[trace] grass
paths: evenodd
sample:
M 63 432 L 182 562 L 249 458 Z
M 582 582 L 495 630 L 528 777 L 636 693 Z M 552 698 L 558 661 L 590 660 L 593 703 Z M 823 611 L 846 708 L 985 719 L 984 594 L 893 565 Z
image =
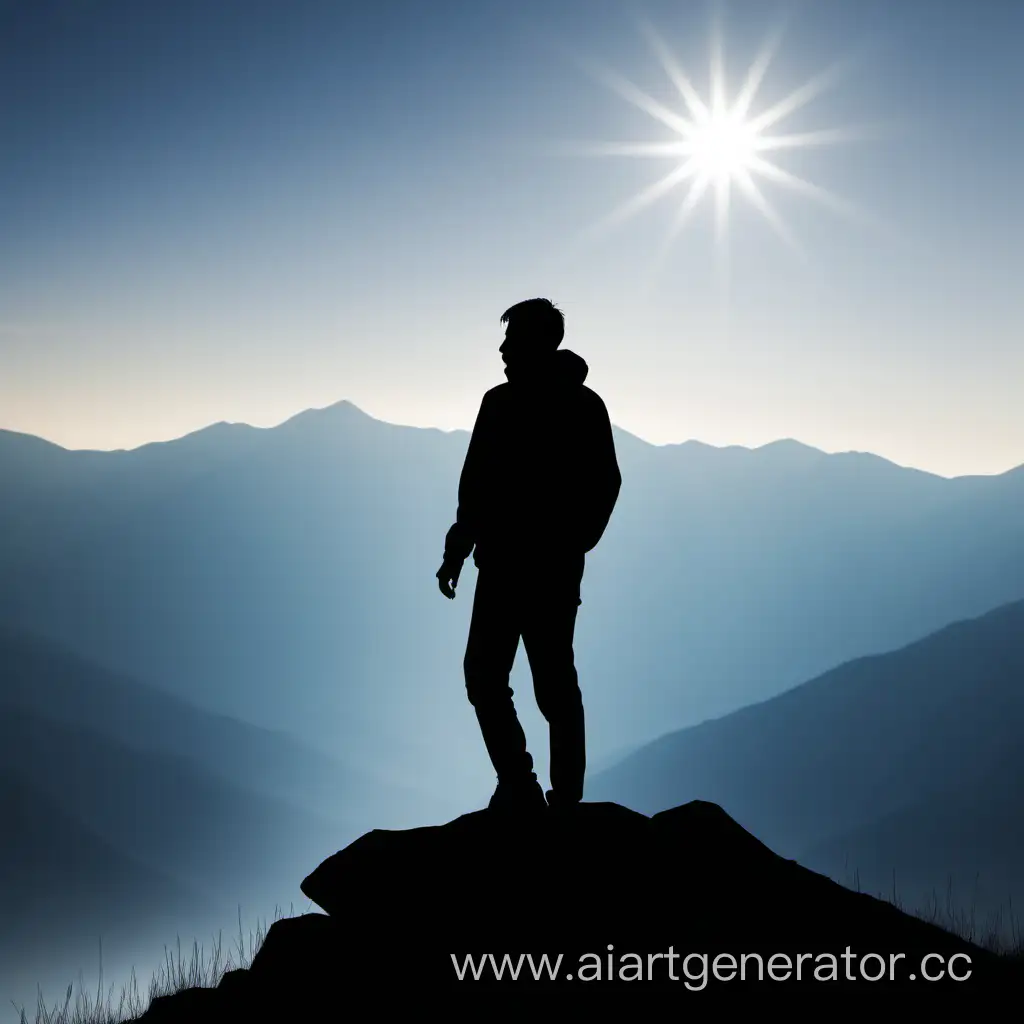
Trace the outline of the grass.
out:
M 95 992 L 86 990 L 80 982 L 77 994 L 73 983 L 68 986 L 63 1001 L 49 1006 L 40 990 L 33 1024 L 126 1024 L 142 1015 L 154 999 L 192 988 L 215 988 L 228 971 L 250 966 L 270 927 L 263 920 L 245 937 L 239 909 L 239 931 L 232 947 L 225 949 L 221 932 L 212 942 L 208 949 L 195 941 L 183 950 L 180 936 L 174 948 L 165 947 L 163 960 L 154 973 L 145 992 L 140 987 L 133 967 L 130 978 L 115 996 L 114 985 L 104 992 L 101 951 L 99 981 Z M 25 1008 L 16 1006 L 22 1024 L 29 1024 L 30 1018 Z M 287 915 L 276 909 L 274 921 L 295 915 L 293 906 Z
M 893 901 L 898 908 L 923 919 L 959 936 L 976 945 L 1002 956 L 1024 958 L 1024 937 L 1019 918 L 1015 915 L 1011 902 L 1008 906 L 1005 920 L 1001 910 L 991 915 L 979 925 L 974 905 L 969 912 L 955 908 L 952 902 L 950 886 L 945 900 L 941 904 L 933 891 L 932 901 L 925 909 L 907 910 L 897 901 Z
M 952 878 L 948 879 L 945 895 L 941 898 L 934 888 L 927 906 L 909 908 L 899 896 L 894 873 L 891 892 L 887 895 L 878 892 L 870 894 L 893 905 L 903 912 L 937 926 L 997 955 L 1024 959 L 1024 929 L 1010 899 L 1004 907 L 980 919 L 976 898 L 972 898 L 967 910 L 954 899 Z M 846 883 L 847 887 L 862 893 L 859 874 L 855 872 L 851 883 Z
M 47 1006 L 40 993 L 33 1024 L 126 1024 L 142 1015 L 155 998 L 198 987 L 216 987 L 227 972 L 249 967 L 266 936 L 269 927 L 263 922 L 244 936 L 239 911 L 239 933 L 232 949 L 224 950 L 222 936 L 218 935 L 208 951 L 194 940 L 190 950 L 183 950 L 179 939 L 174 949 L 165 949 L 164 961 L 154 974 L 144 996 L 133 973 L 115 1000 L 113 987 L 104 994 L 101 961 L 100 980 L 95 995 L 80 988 L 76 996 L 69 984 L 63 1003 Z M 895 890 L 889 895 L 872 894 L 893 904 L 902 911 L 934 924 L 1000 956 L 1024 960 L 1024 931 L 1010 904 L 1005 922 L 1000 912 L 979 925 L 974 903 L 968 912 L 955 906 L 951 883 L 942 901 L 934 891 L 931 903 L 923 909 L 911 910 L 902 904 Z M 293 906 L 287 916 L 276 910 L 274 921 L 295 915 Z M 29 1018 L 24 1008 L 19 1008 L 22 1024 L 29 1024 Z M 861 891 L 856 875 L 852 889 Z

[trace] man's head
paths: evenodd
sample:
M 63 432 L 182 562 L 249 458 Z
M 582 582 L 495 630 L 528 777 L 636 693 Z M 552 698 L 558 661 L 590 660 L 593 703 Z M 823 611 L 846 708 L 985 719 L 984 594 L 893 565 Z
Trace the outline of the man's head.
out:
M 564 315 L 549 299 L 533 298 L 514 305 L 501 314 L 501 322 L 507 324 L 504 341 L 499 349 L 507 366 L 536 362 L 553 353 L 564 338 Z

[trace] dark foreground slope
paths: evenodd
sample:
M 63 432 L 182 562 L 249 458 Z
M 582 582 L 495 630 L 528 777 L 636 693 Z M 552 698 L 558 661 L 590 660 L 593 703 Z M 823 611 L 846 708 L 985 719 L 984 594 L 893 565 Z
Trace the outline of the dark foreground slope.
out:
M 572 814 L 545 813 L 518 821 L 480 810 L 443 825 L 404 831 L 373 830 L 322 863 L 302 884 L 303 891 L 325 912 L 276 922 L 249 970 L 229 973 L 218 989 L 192 990 L 156 1001 L 141 1019 L 147 1022 L 301 1019 L 338 1020 L 367 1003 L 380 1013 L 398 1010 L 497 1011 L 525 1002 L 535 1016 L 623 996 L 631 1011 L 668 1003 L 687 1013 L 728 1000 L 790 1004 L 866 997 L 883 1005 L 896 998 L 922 1003 L 980 998 L 1020 980 L 1006 962 L 880 901 L 849 890 L 773 853 L 713 804 L 697 801 L 648 817 L 612 803 L 585 804 Z M 458 972 L 488 953 L 523 965 L 517 982 L 486 968 L 478 980 Z M 557 981 L 545 970 L 537 981 L 525 953 L 559 966 Z

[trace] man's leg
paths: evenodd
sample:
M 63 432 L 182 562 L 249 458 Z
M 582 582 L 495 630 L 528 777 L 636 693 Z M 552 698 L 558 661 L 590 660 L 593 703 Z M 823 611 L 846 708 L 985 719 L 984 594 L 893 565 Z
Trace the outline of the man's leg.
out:
M 547 575 L 540 586 L 538 596 L 528 604 L 522 635 L 532 671 L 538 708 L 549 723 L 550 749 L 550 778 L 553 797 L 559 804 L 574 804 L 582 799 L 586 766 L 584 709 L 574 661 L 573 639 L 579 602 L 579 585 L 583 570 L 571 568 Z
M 484 568 L 478 574 L 464 665 L 467 695 L 475 710 L 487 750 L 501 786 L 531 785 L 536 782 L 532 758 L 527 749 L 526 738 L 515 709 L 509 679 L 520 637 L 515 596 L 508 581 Z

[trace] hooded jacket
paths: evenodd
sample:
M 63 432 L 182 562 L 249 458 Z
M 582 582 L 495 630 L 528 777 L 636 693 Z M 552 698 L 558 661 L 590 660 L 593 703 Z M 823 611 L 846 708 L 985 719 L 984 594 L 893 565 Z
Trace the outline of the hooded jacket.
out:
M 459 483 L 457 518 L 446 535 L 444 561 L 461 564 L 472 551 L 477 566 L 530 564 L 539 558 L 548 564 L 561 558 L 575 561 L 596 546 L 606 528 L 622 485 L 608 413 L 602 399 L 584 384 L 589 368 L 584 360 L 571 350 L 557 349 L 552 356 L 524 371 L 508 371 L 509 381 L 485 392 L 474 426 Z

